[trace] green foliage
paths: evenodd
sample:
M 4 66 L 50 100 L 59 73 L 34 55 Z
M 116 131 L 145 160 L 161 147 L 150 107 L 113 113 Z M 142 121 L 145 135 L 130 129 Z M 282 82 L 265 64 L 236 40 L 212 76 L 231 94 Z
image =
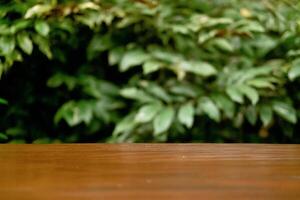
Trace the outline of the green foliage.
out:
M 155 117 L 153 121 L 154 131 L 154 135 L 157 135 L 162 133 L 168 130 L 170 127 L 172 123 L 175 113 L 174 109 L 172 107 L 168 106 L 163 108 L 162 109 Z
M 183 104 L 179 109 L 178 114 L 178 119 L 182 124 L 188 126 L 186 127 L 191 128 L 193 124 L 194 120 L 194 116 L 195 110 L 194 105 L 193 107 L 192 103 L 185 103 L 187 104 Z
M 197 0 L 185 1 L 157 0 L 121 0 L 43 1 L 31 0 L 24 3 L 5 1 L 0 6 L 0 96 L 9 101 L 0 98 L 0 139 L 5 142 L 36 142 L 34 143 L 93 141 L 122 142 L 168 142 L 189 141 L 212 142 L 300 142 L 299 132 L 300 94 L 299 90 L 300 64 L 300 3 L 295 0 L 242 1 L 238 0 L 211 1 Z
M 4 105 L 8 104 L 7 100 L 6 100 L 2 98 L 0 98 L 0 104 L 6 104 Z

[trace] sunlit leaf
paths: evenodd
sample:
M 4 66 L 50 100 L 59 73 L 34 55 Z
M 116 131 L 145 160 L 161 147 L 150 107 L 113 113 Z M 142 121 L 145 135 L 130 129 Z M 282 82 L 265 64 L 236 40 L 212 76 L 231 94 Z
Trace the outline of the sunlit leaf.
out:
M 166 92 L 165 88 L 162 87 L 155 83 L 149 83 L 146 87 L 147 92 L 152 95 L 159 98 L 160 99 L 166 102 L 170 102 L 171 100 L 171 99 L 170 95 Z
M 291 123 L 295 124 L 297 122 L 297 118 L 296 111 L 290 104 L 284 102 L 276 101 L 274 102 L 273 103 L 273 110 L 281 117 Z
M 144 102 L 155 101 L 155 99 L 143 91 L 136 88 L 124 88 L 126 89 L 122 89 L 120 93 L 121 93 L 122 96 L 130 99 L 134 99 Z
M 241 105 L 244 101 L 243 95 L 237 87 L 233 86 L 229 87 L 226 90 L 226 92 L 230 98 L 234 101 L 238 103 L 241 103 Z
M 216 95 L 212 95 L 212 97 L 211 97 L 219 108 L 220 109 L 224 111 L 225 115 L 229 118 L 233 118 L 235 111 L 235 106 L 234 102 L 229 99 L 229 98 L 224 95 L 220 94 L 214 94 Z
M 298 60 L 293 61 L 292 66 L 288 73 L 288 75 L 289 79 L 293 81 L 294 80 L 300 76 L 300 59 L 296 59 Z
M 37 35 L 34 38 L 33 36 L 34 41 L 38 46 L 40 51 L 45 54 L 48 58 L 49 59 L 53 58 L 52 57 L 52 53 L 50 48 L 50 44 L 48 40 L 45 38 L 41 36 Z
M 121 61 L 120 66 L 120 71 L 122 72 L 126 71 L 130 68 L 134 66 L 141 65 L 150 57 L 142 50 L 140 49 L 134 49 L 126 51 Z
M 134 120 L 139 123 L 145 123 L 151 121 L 160 110 L 162 106 L 158 103 L 153 103 L 155 104 L 149 104 L 142 107 L 141 107 L 136 115 Z
M 153 125 L 154 127 L 154 134 L 157 135 L 158 135 L 168 130 L 170 127 L 174 118 L 175 114 L 175 112 L 173 108 L 171 107 L 166 107 L 162 109 L 161 110 L 154 119 Z
M 217 106 L 210 98 L 204 97 L 199 100 L 199 106 L 204 112 L 208 117 L 217 122 L 220 122 L 221 118 L 221 114 L 219 108 Z
M 44 4 L 39 4 L 35 5 L 29 9 L 27 11 L 24 17 L 26 18 L 30 18 L 37 15 L 38 16 L 43 14 L 51 10 L 52 7 L 50 5 Z
M 31 54 L 33 49 L 33 45 L 31 40 L 29 36 L 27 36 L 29 35 L 25 33 L 21 33 L 17 35 L 17 38 L 18 44 L 22 50 L 26 53 L 30 55 Z
M 15 39 L 12 37 L 4 36 L 0 36 L 0 54 L 2 54 L 6 55 L 12 53 L 13 49 L 14 51 L 15 45 Z
M 232 52 L 234 49 L 233 45 L 229 42 L 228 41 L 228 40 L 222 38 L 214 40 L 214 44 L 219 48 L 222 50 L 229 52 Z
M 163 63 L 158 61 L 152 60 L 148 60 L 150 61 L 146 61 L 143 66 L 143 72 L 144 74 L 148 74 L 156 71 L 162 67 L 163 65 Z
M 254 79 L 247 81 L 247 84 L 250 86 L 252 86 L 256 88 L 265 88 L 274 89 L 275 87 L 270 81 L 266 79 L 262 79 L 261 77 L 261 79 L 257 78 L 258 79 Z
M 191 128 L 193 124 L 194 120 L 195 109 L 194 108 L 193 104 L 189 103 L 187 103 L 183 105 L 179 108 L 178 114 L 178 118 L 180 122 L 189 128 Z
M 43 36 L 47 36 L 48 35 L 50 31 L 50 27 L 47 22 L 43 21 L 39 21 L 41 20 L 35 22 L 35 26 L 34 26 L 36 31 L 41 35 Z
M 123 132 L 132 130 L 135 126 L 136 125 L 134 119 L 135 115 L 133 114 L 131 114 L 127 116 L 117 124 L 113 132 L 114 135 L 118 135 L 118 134 Z
M 124 54 L 125 50 L 123 48 L 119 47 L 120 48 L 115 48 L 110 51 L 109 54 L 109 59 L 108 57 L 109 63 L 110 65 L 114 65 L 120 62 Z
M 211 64 L 204 62 L 181 62 L 179 65 L 181 68 L 189 72 L 191 72 L 198 75 L 203 76 L 211 76 L 216 74 L 217 72 L 217 70 Z
M 245 95 L 251 102 L 253 105 L 257 104 L 258 100 L 259 100 L 259 96 L 258 92 L 254 89 L 246 85 L 239 85 L 238 88 L 240 92 L 241 93 Z

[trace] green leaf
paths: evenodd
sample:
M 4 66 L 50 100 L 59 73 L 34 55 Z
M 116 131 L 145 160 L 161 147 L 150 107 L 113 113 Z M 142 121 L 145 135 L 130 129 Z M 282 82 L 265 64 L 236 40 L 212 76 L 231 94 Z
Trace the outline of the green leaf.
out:
M 64 84 L 66 85 L 69 91 L 73 90 L 75 88 L 77 81 L 77 79 L 71 76 L 65 75 L 66 74 L 57 73 L 48 79 L 47 84 L 48 87 L 55 88 L 59 87 Z
M 262 67 L 251 68 L 249 69 L 239 70 L 234 73 L 233 72 L 233 76 L 229 78 L 231 83 L 238 84 L 243 84 L 248 81 L 257 78 L 260 80 L 264 80 L 265 81 L 269 79 L 264 77 L 260 78 L 257 77 L 265 75 L 267 76 L 273 73 L 271 72 L 274 71 L 274 67 L 272 66 L 260 66 Z
M 68 123 L 68 125 L 72 127 L 77 125 L 83 122 L 86 124 L 90 123 L 92 119 L 92 110 L 93 104 L 90 104 L 93 102 L 81 100 L 83 101 L 76 102 L 74 101 L 70 101 L 64 104 L 63 105 L 57 112 L 54 118 L 54 121 L 56 124 L 63 119 Z
M 264 89 L 268 88 L 271 89 L 275 89 L 274 85 L 271 83 L 270 82 L 268 79 L 258 78 L 256 79 L 254 79 L 247 81 L 247 85 L 257 88 L 261 88 Z
M 31 40 L 28 35 L 24 32 L 19 34 L 18 33 L 17 38 L 18 44 L 21 49 L 26 53 L 29 55 L 31 54 L 33 49 L 33 45 Z
M 56 124 L 63 119 L 67 122 L 70 127 L 74 126 L 80 122 L 78 115 L 78 112 L 74 113 L 73 110 L 73 109 L 75 106 L 75 102 L 71 101 L 62 105 L 57 112 L 54 117 L 54 120 L 55 124 Z
M 124 48 L 118 47 L 119 48 L 115 48 L 110 51 L 109 52 L 109 58 L 108 56 L 109 64 L 111 65 L 115 65 L 120 62 L 123 56 L 125 51 Z
M 47 56 L 48 59 L 51 59 L 52 57 L 52 53 L 50 49 L 50 45 L 49 41 L 45 38 L 41 36 L 37 35 L 36 34 L 33 38 L 34 42 L 38 45 L 40 51 Z
M 7 105 L 8 103 L 8 101 L 2 98 L 0 98 L 0 104 L 2 104 Z
M 182 55 L 181 55 L 177 53 L 171 52 L 165 49 L 158 48 L 156 47 L 152 47 L 154 48 L 149 48 L 149 50 L 151 54 L 151 56 L 159 60 L 169 63 L 174 63 L 178 62 L 182 59 Z
M 179 65 L 180 67 L 186 71 L 202 76 L 206 77 L 214 75 L 218 72 L 217 71 L 211 64 L 204 62 L 200 62 L 200 61 L 198 62 L 181 62 Z
M 272 107 L 267 105 L 263 105 L 260 109 L 259 112 L 260 118 L 263 123 L 263 126 L 266 127 L 270 124 L 273 118 L 273 114 Z
M 29 9 L 27 11 L 25 14 L 24 18 L 30 18 L 34 16 L 39 16 L 51 10 L 52 9 L 51 5 L 45 4 L 38 4 L 36 5 L 35 5 Z
M 154 124 L 153 122 L 154 130 L 154 134 L 157 135 L 158 135 L 168 130 L 170 127 L 172 123 L 175 113 L 174 109 L 173 108 L 169 106 L 164 108 L 158 113 L 154 119 Z
M 98 10 L 100 8 L 99 5 L 96 4 L 92 2 L 86 2 L 78 4 L 78 9 L 81 10 L 90 9 L 94 10 Z
M 29 20 L 19 20 L 15 22 L 11 28 L 11 32 L 14 34 L 15 34 L 20 31 L 25 29 L 31 27 L 31 21 Z
M 276 101 L 274 102 L 273 103 L 273 110 L 280 116 L 287 121 L 294 124 L 297 123 L 297 117 L 296 110 L 289 104 L 284 102 Z
M 242 104 L 244 102 L 243 95 L 240 91 L 236 86 L 229 86 L 228 88 L 227 86 L 226 92 L 231 99 L 236 102 Z
M 198 38 L 198 43 L 201 44 L 202 44 L 211 39 L 215 37 L 217 33 L 217 31 L 215 30 L 211 30 L 213 31 L 201 33 Z
M 254 89 L 246 85 L 241 84 L 239 85 L 229 86 L 226 91 L 230 98 L 234 101 L 239 103 L 243 103 L 244 101 L 243 96 L 245 95 L 251 102 L 254 105 L 258 102 L 259 98 L 258 92 Z
M 197 96 L 197 93 L 195 89 L 190 85 L 182 85 L 174 84 L 170 89 L 171 92 L 177 95 L 190 97 L 194 97 L 193 98 Z
M 4 141 L 8 139 L 8 138 L 5 134 L 0 132 L 0 141 Z
M 12 53 L 15 47 L 15 39 L 13 37 L 5 36 L 0 36 L 0 54 L 7 55 Z
M 166 92 L 164 88 L 155 83 L 149 83 L 147 87 L 146 86 L 146 90 L 147 92 L 155 97 L 157 97 L 162 100 L 166 102 L 170 102 L 171 100 L 171 99 L 170 95 Z
M 235 110 L 235 106 L 234 102 L 229 99 L 229 98 L 222 94 L 215 94 L 211 96 L 211 97 L 218 107 L 222 110 L 223 110 L 226 116 L 231 119 L 232 118 L 234 117 Z
M 87 48 L 87 54 L 88 60 L 91 60 L 97 56 L 98 56 L 98 54 L 109 49 L 113 46 L 113 42 L 112 41 L 110 33 L 105 35 L 95 35 L 90 42 Z
M 250 32 L 256 32 L 261 33 L 265 32 L 265 28 L 262 25 L 255 21 L 243 21 L 246 22 L 243 24 L 245 24 L 242 28 L 238 29 L 241 31 Z
M 8 24 L 0 24 L 0 34 L 3 35 L 10 35 L 12 31 L 11 32 L 11 27 L 8 26 Z M 1 9 L 0 7 L 0 11 L 1 13 Z
M 257 120 L 257 115 L 256 108 L 254 106 L 251 106 L 247 107 L 245 115 L 250 124 L 254 126 L 256 124 Z
M 34 27 L 37 32 L 41 35 L 44 36 L 48 36 L 49 32 L 50 32 L 50 28 L 47 22 L 39 20 L 37 22 L 36 20 Z
M 79 103 L 78 101 L 78 106 L 80 114 L 80 118 L 82 122 L 83 122 L 87 125 L 89 125 L 93 117 L 93 109 L 94 105 L 92 101 L 80 101 Z
M 153 103 L 155 104 L 149 104 L 142 107 L 139 110 L 135 117 L 135 122 L 140 123 L 145 123 L 151 121 L 159 111 L 161 108 L 162 107 L 161 104 L 157 103 Z
M 292 62 L 292 66 L 288 73 L 288 76 L 291 81 L 292 81 L 299 77 L 300 75 L 300 58 Z
M 12 127 L 7 129 L 6 128 L 5 134 L 8 136 L 10 136 L 14 138 L 19 138 L 24 136 L 25 134 L 26 136 L 26 131 L 23 129 L 19 127 Z
M 143 73 L 146 74 L 144 75 L 149 74 L 156 71 L 162 67 L 163 65 L 163 63 L 159 61 L 153 60 L 148 60 L 150 61 L 146 61 L 143 66 Z
M 133 99 L 143 102 L 155 101 L 155 99 L 143 91 L 134 87 L 130 87 L 132 88 L 126 88 L 121 90 L 120 92 L 122 96 L 126 98 Z
M 228 42 L 229 41 L 223 38 L 219 38 L 214 40 L 214 44 L 220 49 L 227 52 L 231 52 L 235 49 L 234 48 L 232 44 Z
M 120 66 L 120 71 L 123 72 L 127 71 L 129 69 L 134 66 L 142 65 L 149 57 L 142 49 L 134 49 L 126 51 L 121 61 Z
M 135 114 L 131 113 L 133 114 L 131 114 L 127 116 L 117 124 L 113 132 L 113 135 L 118 135 L 119 133 L 128 132 L 126 131 L 131 131 L 136 125 L 135 121 L 134 120 Z
M 17 61 L 22 62 L 23 60 L 22 54 L 17 50 L 13 51 L 10 55 L 6 57 L 7 60 L 11 59 L 13 61 Z
M 246 85 L 239 85 L 238 88 L 240 92 L 241 93 L 242 93 L 250 100 L 253 105 L 257 104 L 258 100 L 259 100 L 259 96 L 257 91 L 254 89 Z
M 194 120 L 194 117 L 195 111 L 194 107 L 192 103 L 187 103 L 183 105 L 179 108 L 178 117 L 179 121 L 183 124 L 187 126 L 189 128 L 191 128 L 193 124 Z
M 217 106 L 211 99 L 207 97 L 202 97 L 204 98 L 199 99 L 199 106 L 208 116 L 208 117 L 217 122 L 220 122 L 221 118 L 221 114 L 220 111 Z

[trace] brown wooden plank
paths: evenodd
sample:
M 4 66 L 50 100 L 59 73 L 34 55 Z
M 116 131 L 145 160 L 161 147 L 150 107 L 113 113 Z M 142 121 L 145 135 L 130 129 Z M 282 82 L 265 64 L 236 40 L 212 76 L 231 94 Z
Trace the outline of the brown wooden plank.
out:
M 77 144 L 63 145 L 0 145 L 0 200 L 80 200 L 141 199 L 300 199 L 300 145 L 267 145 L 245 144 L 124 144 L 118 145 L 100 144 L 81 145 Z

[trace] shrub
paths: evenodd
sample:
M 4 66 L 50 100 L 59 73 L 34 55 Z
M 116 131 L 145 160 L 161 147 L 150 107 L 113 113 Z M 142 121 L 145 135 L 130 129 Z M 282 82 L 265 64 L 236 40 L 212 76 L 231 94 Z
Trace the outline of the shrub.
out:
M 219 0 L 206 1 L 202 0 L 179 1 L 163 0 L 142 0 L 44 1 L 31 0 L 23 2 L 8 1 L 0 6 L 0 73 L 2 77 L 0 83 L 0 102 L 8 105 L 1 105 L 0 140 L 7 142 L 33 142 L 37 143 L 60 142 L 88 142 L 95 141 L 118 142 L 255 142 L 296 143 L 300 142 L 298 134 L 299 104 L 300 94 L 298 90 L 300 71 L 300 2 L 289 0 L 282 1 L 276 0 L 263 1 Z

